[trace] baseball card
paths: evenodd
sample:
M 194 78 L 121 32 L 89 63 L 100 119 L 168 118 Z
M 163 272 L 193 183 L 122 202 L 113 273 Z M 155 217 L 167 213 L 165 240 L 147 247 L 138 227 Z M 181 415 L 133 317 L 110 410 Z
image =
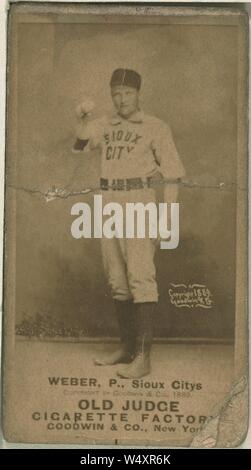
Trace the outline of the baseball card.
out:
M 196 8 L 148 6 L 33 4 L 11 4 L 8 20 L 7 108 L 4 268 L 3 377 L 3 425 L 5 441 L 15 443 L 212 448 L 238 447 L 244 442 L 248 428 L 248 363 L 247 256 L 248 16 L 241 8 Z

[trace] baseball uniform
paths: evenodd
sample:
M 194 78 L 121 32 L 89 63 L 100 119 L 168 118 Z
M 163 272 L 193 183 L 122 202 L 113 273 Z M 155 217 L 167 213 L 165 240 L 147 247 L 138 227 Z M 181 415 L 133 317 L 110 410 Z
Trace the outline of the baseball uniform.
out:
M 88 122 L 79 126 L 77 133 L 76 149 L 82 142 L 89 143 L 84 149 L 89 150 L 99 147 L 101 154 L 101 173 L 100 184 L 104 205 L 108 202 L 119 202 L 123 208 L 127 202 L 142 203 L 155 202 L 155 192 L 149 183 L 156 173 L 160 172 L 165 179 L 176 181 L 184 176 L 184 169 L 175 146 L 169 126 L 158 118 L 149 115 L 140 110 L 126 119 L 117 114 Z M 135 303 L 156 302 L 158 298 L 154 260 L 155 245 L 147 235 L 146 238 L 102 238 L 102 252 L 105 271 L 111 288 L 113 299 L 124 300 L 132 299 Z

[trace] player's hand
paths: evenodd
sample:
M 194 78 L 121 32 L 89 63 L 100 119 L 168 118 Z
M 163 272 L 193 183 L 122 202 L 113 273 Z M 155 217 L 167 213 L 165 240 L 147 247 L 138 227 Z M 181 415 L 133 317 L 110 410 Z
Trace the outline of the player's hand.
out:
M 162 240 L 159 234 L 158 234 L 156 238 L 151 238 L 151 240 L 153 244 L 155 247 L 156 248 L 158 248 L 160 245 L 160 241 Z
M 85 119 L 90 116 L 95 106 L 93 101 L 89 99 L 86 99 L 86 100 L 79 104 L 76 108 L 76 112 L 77 118 L 82 120 Z
M 166 227 L 170 227 L 170 221 L 171 221 L 170 217 L 170 213 L 168 213 L 167 216 L 167 221 L 164 215 L 165 214 L 160 214 L 158 222 L 157 235 L 157 237 L 151 238 L 152 242 L 154 243 L 155 247 L 159 247 L 161 241 L 166 241 L 170 238 L 162 238 L 159 232 L 159 228 L 162 226 Z

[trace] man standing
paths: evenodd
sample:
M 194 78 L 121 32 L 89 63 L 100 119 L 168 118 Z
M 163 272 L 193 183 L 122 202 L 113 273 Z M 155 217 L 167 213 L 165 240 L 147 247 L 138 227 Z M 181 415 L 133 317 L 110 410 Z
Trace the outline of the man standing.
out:
M 88 111 L 84 105 L 78 108 L 80 123 L 75 144 L 73 150 L 78 152 L 90 148 L 100 147 L 101 155 L 101 172 L 100 185 L 104 202 L 119 202 L 122 206 L 129 202 L 145 204 L 156 201 L 154 186 L 155 182 L 162 180 L 164 202 L 171 203 L 177 201 L 178 181 L 184 174 L 184 169 L 173 141 L 171 131 L 167 124 L 155 117 L 145 114 L 140 107 L 141 76 L 134 70 L 118 69 L 113 72 L 110 83 L 112 100 L 117 113 L 94 121 L 88 120 Z M 150 373 L 150 355 L 153 339 L 153 324 L 158 296 L 154 259 L 156 243 L 146 234 L 145 238 L 102 238 L 101 242 L 104 267 L 115 304 L 119 326 L 121 343 L 119 349 L 109 355 L 95 360 L 96 365 L 125 364 L 118 367 L 117 374 L 125 378 L 140 378 Z

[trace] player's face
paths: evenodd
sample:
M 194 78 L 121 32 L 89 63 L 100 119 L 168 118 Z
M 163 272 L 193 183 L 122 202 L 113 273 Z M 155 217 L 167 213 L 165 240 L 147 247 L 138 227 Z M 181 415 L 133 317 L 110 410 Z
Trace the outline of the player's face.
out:
M 119 114 L 123 117 L 127 119 L 128 118 L 139 109 L 139 91 L 133 87 L 123 86 L 114 86 L 111 90 L 111 94 L 114 106 Z

